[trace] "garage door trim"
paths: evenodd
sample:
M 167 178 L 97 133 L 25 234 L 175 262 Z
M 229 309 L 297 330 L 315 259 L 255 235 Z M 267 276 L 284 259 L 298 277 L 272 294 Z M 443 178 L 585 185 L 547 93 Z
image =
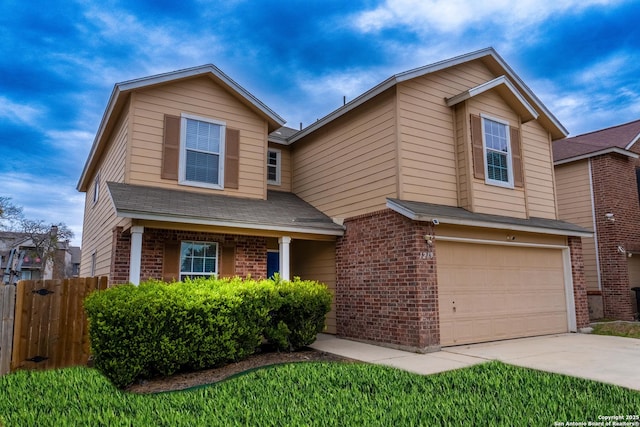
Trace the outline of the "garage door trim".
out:
M 572 275 L 570 250 L 568 246 L 562 245 L 545 244 L 521 242 L 509 241 L 503 241 L 457 237 L 443 236 L 435 236 L 436 241 L 458 242 L 465 243 L 490 245 L 505 246 L 513 246 L 535 248 L 540 248 L 557 249 L 562 251 L 563 264 L 564 270 L 564 287 L 566 299 L 568 330 L 572 332 L 577 332 L 577 326 L 573 285 L 573 279 Z

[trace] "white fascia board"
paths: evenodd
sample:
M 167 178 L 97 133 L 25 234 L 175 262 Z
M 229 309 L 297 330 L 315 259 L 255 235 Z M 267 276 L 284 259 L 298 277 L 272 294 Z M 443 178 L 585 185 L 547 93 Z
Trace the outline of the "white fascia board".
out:
M 630 150 L 631 147 L 639 140 L 640 140 L 640 134 L 639 134 L 626 146 L 625 147 L 626 150 Z
M 446 102 L 447 106 L 451 107 L 461 102 L 503 85 L 509 90 L 516 99 L 528 112 L 533 120 L 537 119 L 539 115 L 538 113 L 511 82 L 505 76 L 501 76 L 484 83 L 461 93 L 453 97 L 447 99 Z
M 225 227 L 287 232 L 313 234 L 335 236 L 343 236 L 345 231 L 339 230 L 332 230 L 320 229 L 312 227 L 298 227 L 238 222 L 234 221 L 224 220 L 207 219 L 168 215 L 160 215 L 144 212 L 121 210 L 117 210 L 117 216 L 127 218 L 143 220 L 161 221 L 190 224 Z
M 488 228 L 504 230 L 527 232 L 554 235 L 584 237 L 593 237 L 593 232 L 582 232 L 558 229 L 502 223 L 478 220 L 464 219 L 439 216 L 429 216 L 415 215 L 415 213 L 387 200 L 387 207 L 404 216 L 412 220 L 429 222 L 436 218 L 441 224 L 460 225 L 464 226 Z
M 623 155 L 631 158 L 638 159 L 640 155 L 627 150 L 616 147 L 606 148 L 607 149 L 599 150 L 594 152 L 581 155 L 564 159 L 554 162 L 554 166 L 556 166 L 581 160 L 587 159 L 593 157 L 606 154 L 611 154 L 613 153 Z

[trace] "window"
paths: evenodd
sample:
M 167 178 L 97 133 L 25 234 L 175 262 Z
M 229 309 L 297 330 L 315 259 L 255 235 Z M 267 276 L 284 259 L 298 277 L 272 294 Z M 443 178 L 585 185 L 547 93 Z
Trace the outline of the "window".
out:
M 212 276 L 217 274 L 218 258 L 218 243 L 207 242 L 181 241 L 180 262 L 180 280 L 187 278 L 207 277 Z
M 267 153 L 267 183 L 274 185 L 280 185 L 281 181 L 281 151 L 276 149 L 269 149 Z
M 97 259 L 97 255 L 95 251 L 94 251 L 91 256 L 90 273 L 90 277 L 94 277 L 96 272 Z
M 513 181 L 512 162 L 510 150 L 510 136 L 508 124 L 501 121 L 482 116 L 482 129 L 485 157 L 486 182 L 491 184 L 513 188 Z
M 225 123 L 184 114 L 181 119 L 182 121 L 180 141 L 181 154 L 180 159 L 180 183 L 211 188 L 223 188 L 224 145 Z
M 99 198 L 99 186 L 100 188 L 99 181 L 99 175 L 97 175 L 94 181 L 93 192 L 93 203 L 96 204 Z

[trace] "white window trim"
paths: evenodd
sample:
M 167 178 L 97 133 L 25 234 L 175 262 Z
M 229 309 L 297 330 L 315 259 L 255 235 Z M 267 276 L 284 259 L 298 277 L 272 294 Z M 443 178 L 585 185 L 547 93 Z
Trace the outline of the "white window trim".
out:
M 218 242 L 210 241 L 201 241 L 189 240 L 185 240 L 180 242 L 180 255 L 179 260 L 180 264 L 179 273 L 180 281 L 182 281 L 184 276 L 191 276 L 214 277 L 218 277 L 219 273 L 220 249 L 220 245 Z M 215 267 L 215 271 L 213 274 L 205 273 L 183 272 L 182 269 L 182 245 L 184 243 L 207 244 L 216 246 Z
M 271 185 L 281 185 L 281 160 L 282 156 L 281 154 L 281 150 L 273 148 L 268 148 L 267 153 L 267 177 L 268 177 L 269 164 L 268 162 L 269 158 L 268 153 L 272 152 L 276 153 L 276 180 L 270 180 L 267 178 L 267 183 Z
M 99 194 L 100 188 L 100 176 L 101 175 L 97 174 L 94 180 L 93 191 L 93 203 L 94 205 L 98 202 L 100 193 Z
M 492 185 L 512 189 L 514 188 L 512 153 L 510 137 L 510 127 L 509 122 L 495 117 L 484 114 L 480 114 L 481 120 L 483 151 L 483 156 L 485 176 L 485 184 Z M 485 133 L 485 119 L 493 121 L 502 124 L 506 126 L 507 153 L 508 182 L 506 182 L 495 180 L 489 178 L 487 158 L 487 149 Z
M 224 189 L 224 172 L 226 136 L 226 122 L 198 116 L 185 113 L 181 113 L 180 136 L 179 172 L 179 184 L 196 187 L 215 189 Z M 205 122 L 221 126 L 220 145 L 218 172 L 218 180 L 219 184 L 213 184 L 188 180 L 186 178 L 186 131 L 187 119 Z

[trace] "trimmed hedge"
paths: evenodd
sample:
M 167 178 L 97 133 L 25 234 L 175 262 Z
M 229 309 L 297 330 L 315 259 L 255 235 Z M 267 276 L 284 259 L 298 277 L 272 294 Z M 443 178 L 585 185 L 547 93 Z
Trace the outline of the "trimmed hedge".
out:
M 255 280 L 229 279 L 202 279 L 170 283 L 150 281 L 137 286 L 122 285 L 91 294 L 85 301 L 85 309 L 88 315 L 91 346 L 95 367 L 119 387 L 127 386 L 137 379 L 171 375 L 176 372 L 204 369 L 243 359 L 254 353 L 264 339 L 283 349 L 293 350 L 314 342 L 316 333 L 323 329 L 325 315 L 330 310 L 331 295 L 324 285 L 308 281 Z

